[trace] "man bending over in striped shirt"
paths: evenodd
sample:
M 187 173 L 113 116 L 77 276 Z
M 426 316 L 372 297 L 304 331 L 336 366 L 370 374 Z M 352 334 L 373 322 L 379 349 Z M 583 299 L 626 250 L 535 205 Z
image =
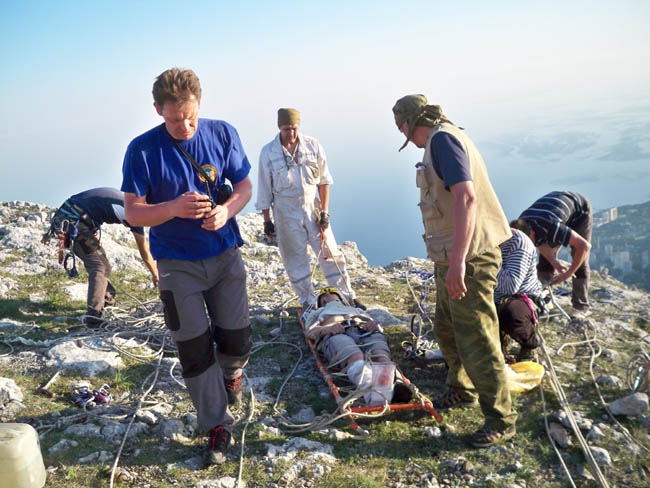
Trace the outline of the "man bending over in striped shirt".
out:
M 583 195 L 567 191 L 554 191 L 540 198 L 521 214 L 518 220 L 511 222 L 511 226 L 521 230 L 529 236 L 541 253 L 537 268 L 539 278 L 545 283 L 558 284 L 572 277 L 572 306 L 576 317 L 586 314 L 589 308 L 588 293 L 590 272 L 589 261 L 590 242 L 593 225 L 593 217 L 590 203 Z M 571 248 L 572 261 L 567 269 L 557 258 L 560 246 L 567 246 Z
M 503 263 L 497 275 L 497 284 L 494 294 L 498 314 L 501 342 L 504 356 L 507 356 L 507 337 L 509 336 L 520 345 L 520 350 L 516 358 L 517 362 L 531 359 L 533 350 L 539 346 L 539 341 L 534 328 L 537 318 L 534 302 L 539 301 L 542 291 L 542 285 L 537 276 L 536 268 L 537 254 L 534 244 L 522 231 L 512 228 L 512 237 L 500 245 Z

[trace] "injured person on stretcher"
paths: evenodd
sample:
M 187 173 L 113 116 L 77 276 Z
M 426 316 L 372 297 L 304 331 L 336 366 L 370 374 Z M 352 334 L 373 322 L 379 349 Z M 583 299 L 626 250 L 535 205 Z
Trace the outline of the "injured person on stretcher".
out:
M 380 325 L 361 309 L 344 304 L 341 293 L 334 287 L 325 287 L 320 292 L 316 301 L 316 308 L 305 316 L 304 330 L 306 337 L 314 342 L 328 369 L 337 369 L 346 373 L 349 380 L 363 396 L 367 406 L 378 406 L 387 403 L 408 403 L 413 395 L 411 389 L 397 378 L 395 365 L 391 360 L 390 348 Z

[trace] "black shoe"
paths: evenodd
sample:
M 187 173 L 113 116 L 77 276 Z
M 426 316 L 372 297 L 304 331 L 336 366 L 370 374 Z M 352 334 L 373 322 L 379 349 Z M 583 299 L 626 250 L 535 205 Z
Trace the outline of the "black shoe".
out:
M 513 425 L 503 430 L 499 430 L 494 428 L 483 427 L 467 437 L 468 442 L 474 447 L 479 448 L 487 448 L 497 444 L 503 443 L 516 435 L 516 426 Z
M 434 399 L 433 398 L 433 403 L 436 408 L 440 410 L 447 410 L 457 408 L 474 408 L 480 405 L 477 398 L 471 400 L 465 399 L 457 392 L 449 388 L 447 391 Z
M 394 385 L 393 395 L 391 403 L 409 403 L 413 397 L 413 393 L 411 389 L 407 385 L 401 381 L 396 381 Z
M 352 301 L 353 306 L 362 310 L 367 310 L 367 306 L 361 302 L 356 298 L 355 297 Z
M 102 317 L 102 312 L 94 310 L 95 309 L 88 308 L 85 316 L 83 317 L 82 322 L 86 327 L 92 329 L 96 329 L 101 327 L 106 323 Z
M 227 449 L 231 440 L 231 434 L 223 426 L 219 425 L 209 431 L 208 435 L 207 458 L 208 463 L 213 464 L 221 464 L 225 462 L 227 458 L 226 457 Z
M 243 382 L 244 378 L 243 374 L 236 378 L 230 379 L 224 377 L 224 382 L 225 386 L 228 396 L 228 405 L 234 405 L 239 403 L 242 401 L 243 393 Z

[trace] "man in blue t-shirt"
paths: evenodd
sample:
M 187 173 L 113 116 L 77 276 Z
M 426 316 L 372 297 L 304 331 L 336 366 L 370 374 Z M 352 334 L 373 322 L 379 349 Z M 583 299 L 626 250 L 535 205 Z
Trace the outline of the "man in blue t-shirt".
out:
M 76 235 L 71 237 L 71 232 L 67 231 L 67 238 L 72 237 L 72 252 L 83 261 L 88 276 L 87 312 L 83 322 L 89 327 L 96 327 L 102 324 L 102 311 L 104 307 L 114 305 L 116 291 L 110 280 L 111 266 L 100 240 L 100 229 L 102 224 L 122 224 L 129 228 L 133 234 L 141 257 L 151 274 L 154 285 L 158 284 L 158 272 L 147 241 L 143 227 L 131 225 L 125 218 L 123 193 L 117 189 L 101 187 L 92 189 L 73 195 L 60 208 L 66 209 L 70 217 L 69 222 L 74 224 Z
M 246 274 L 239 248 L 243 243 L 235 217 L 251 198 L 250 164 L 235 128 L 223 121 L 198 118 L 201 90 L 199 79 L 193 71 L 173 68 L 159 75 L 153 85 L 154 106 L 164 123 L 135 138 L 128 146 L 124 160 L 122 189 L 125 193 L 126 215 L 130 222 L 151 227 L 150 236 L 152 254 L 158 263 L 160 296 L 164 306 L 165 322 L 176 344 L 186 386 L 197 413 L 199 427 L 209 435 L 207 461 L 216 464 L 225 462 L 233 419 L 227 404 L 240 401 L 242 393 L 242 369 L 247 364 L 251 347 L 251 334 L 246 287 Z M 232 194 L 223 193 L 227 179 L 232 185 Z

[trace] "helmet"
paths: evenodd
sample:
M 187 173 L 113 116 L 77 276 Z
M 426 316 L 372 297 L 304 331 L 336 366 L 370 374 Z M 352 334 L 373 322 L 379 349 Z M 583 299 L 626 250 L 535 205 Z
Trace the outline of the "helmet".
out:
M 338 296 L 341 302 L 343 302 L 343 298 L 340 291 L 337 288 L 329 286 L 325 286 L 327 287 L 322 288 L 319 293 L 316 300 L 316 308 L 320 307 L 320 299 L 323 295 L 330 294 L 334 294 Z

